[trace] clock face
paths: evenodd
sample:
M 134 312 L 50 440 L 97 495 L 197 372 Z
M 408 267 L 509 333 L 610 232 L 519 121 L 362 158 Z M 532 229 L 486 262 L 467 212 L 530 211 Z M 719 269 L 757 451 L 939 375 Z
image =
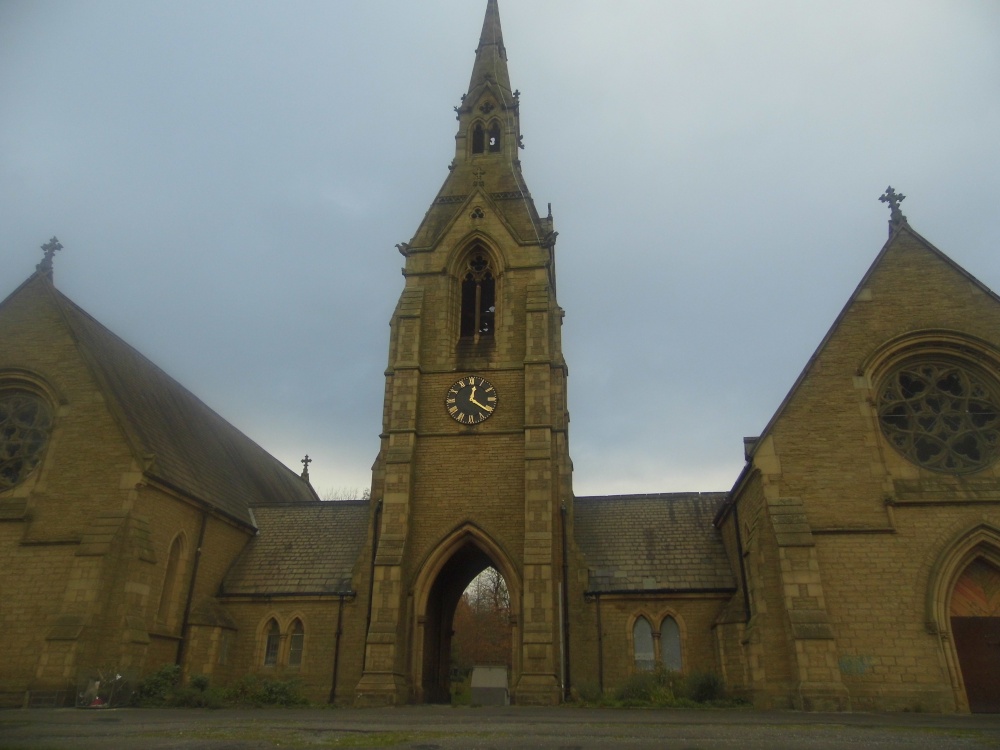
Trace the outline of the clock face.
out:
M 445 407 L 449 415 L 459 423 L 469 425 L 481 423 L 492 415 L 498 403 L 498 395 L 493 385 L 484 378 L 476 376 L 469 376 L 459 380 L 448 389 L 445 398 Z

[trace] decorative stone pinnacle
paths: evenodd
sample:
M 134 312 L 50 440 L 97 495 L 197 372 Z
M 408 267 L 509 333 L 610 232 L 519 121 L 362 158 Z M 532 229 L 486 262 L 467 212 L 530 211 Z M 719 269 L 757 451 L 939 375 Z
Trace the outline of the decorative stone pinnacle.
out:
M 906 196 L 897 192 L 890 185 L 880 197 L 879 201 L 888 204 L 890 208 L 890 215 L 889 228 L 890 234 L 902 224 L 907 223 L 907 219 L 900 209 L 900 205 Z
M 55 236 L 53 236 L 47 244 L 40 246 L 44 253 L 42 261 L 36 267 L 37 271 L 51 278 L 53 271 L 53 257 L 55 253 L 64 248 Z
M 308 468 L 309 464 L 313 462 L 313 458 L 312 460 L 307 453 L 304 458 L 300 461 L 304 467 L 302 472 L 301 477 L 304 481 L 309 481 L 309 473 Z

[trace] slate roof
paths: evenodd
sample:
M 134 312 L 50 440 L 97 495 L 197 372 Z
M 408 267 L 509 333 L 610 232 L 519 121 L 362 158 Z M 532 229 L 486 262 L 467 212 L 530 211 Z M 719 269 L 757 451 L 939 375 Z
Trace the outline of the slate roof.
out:
M 726 590 L 735 588 L 735 581 L 718 531 L 712 524 L 715 514 L 727 497 L 727 493 L 670 493 L 614 496 L 577 497 L 574 502 L 575 539 L 586 559 L 589 571 L 588 590 L 596 592 L 671 590 Z
M 145 466 L 145 473 L 243 523 L 254 525 L 250 507 L 266 503 L 319 503 L 310 485 L 234 427 L 166 373 L 62 294 L 45 277 L 34 273 L 11 297 L 33 284 L 42 284 L 66 321 L 80 353 L 100 386 L 139 463 Z
M 221 595 L 256 595 L 338 593 L 350 593 L 354 567 L 367 537 L 370 508 L 369 501 L 339 501 L 299 505 L 266 506 L 253 509 L 260 531 L 243 551 L 224 579 Z

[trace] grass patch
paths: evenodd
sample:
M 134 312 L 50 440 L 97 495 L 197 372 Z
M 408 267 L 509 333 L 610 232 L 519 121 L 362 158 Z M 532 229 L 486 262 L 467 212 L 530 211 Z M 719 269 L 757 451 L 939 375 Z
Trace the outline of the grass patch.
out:
M 635 673 L 614 690 L 602 692 L 595 684 L 581 684 L 576 688 L 577 703 L 586 706 L 631 708 L 698 708 L 702 707 L 729 708 L 744 707 L 748 705 L 745 701 L 728 697 L 721 679 L 713 673 L 697 672 L 688 675 L 661 669 Z
M 142 735 L 149 738 L 182 738 L 185 742 L 198 741 L 213 741 L 266 743 L 280 748 L 304 748 L 310 750 L 321 750 L 347 748 L 370 748 L 393 747 L 418 743 L 428 743 L 445 738 L 453 739 L 470 736 L 472 734 L 416 731 L 359 731 L 329 730 L 305 731 L 287 727 L 279 728 L 254 726 L 250 727 L 237 727 L 187 731 L 180 735 L 174 732 L 158 732 Z

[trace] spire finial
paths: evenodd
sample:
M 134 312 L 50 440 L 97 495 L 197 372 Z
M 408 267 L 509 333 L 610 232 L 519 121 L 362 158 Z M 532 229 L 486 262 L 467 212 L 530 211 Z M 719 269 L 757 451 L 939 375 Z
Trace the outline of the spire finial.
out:
M 497 0 L 488 0 L 487 7 L 478 46 L 476 50 L 476 59 L 468 91 L 469 96 L 480 86 L 486 83 L 496 84 L 501 88 L 500 97 L 511 96 L 506 52 L 503 40 Z
M 304 458 L 300 461 L 303 465 L 303 470 L 301 474 L 302 479 L 307 482 L 309 481 L 309 472 L 308 470 L 309 464 L 314 461 L 312 460 L 307 453 Z
M 890 235 L 903 224 L 907 223 L 907 219 L 900 209 L 900 205 L 906 196 L 897 192 L 889 185 L 881 197 L 880 195 L 879 201 L 887 204 L 890 208 L 889 231 Z
M 55 236 L 53 236 L 48 242 L 40 247 L 44 252 L 42 261 L 37 264 L 36 269 L 38 272 L 51 278 L 53 274 L 53 259 L 55 252 L 64 248 Z

